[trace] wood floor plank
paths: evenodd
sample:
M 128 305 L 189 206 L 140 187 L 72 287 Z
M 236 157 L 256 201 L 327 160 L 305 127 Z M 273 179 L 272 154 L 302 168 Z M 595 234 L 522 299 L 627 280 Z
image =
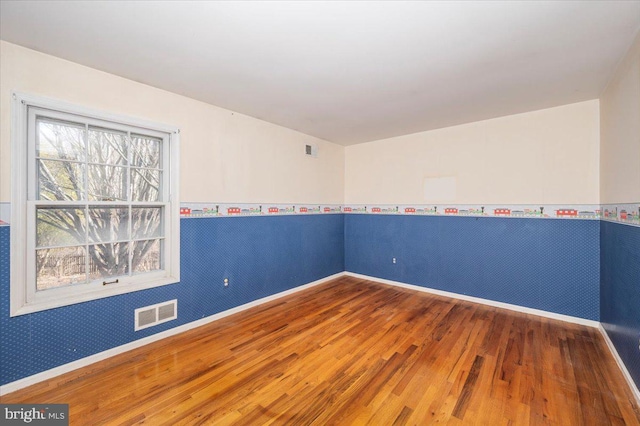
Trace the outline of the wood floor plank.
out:
M 394 287 L 351 277 L 343 277 L 111 358 L 2 397 L 2 403 L 69 403 L 71 425 L 118 425 L 148 424 L 157 425 L 330 425 L 361 424 L 408 425 L 442 423 L 453 425 L 556 425 L 640 425 L 640 409 L 599 332 L 592 328 Z

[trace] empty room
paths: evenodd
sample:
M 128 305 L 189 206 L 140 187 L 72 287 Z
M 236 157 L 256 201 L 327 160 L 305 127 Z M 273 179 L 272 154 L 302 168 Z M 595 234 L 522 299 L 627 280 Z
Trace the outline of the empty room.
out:
M 510 425 L 640 425 L 640 1 L 0 1 L 0 424 L 404 425 L 449 424 Z

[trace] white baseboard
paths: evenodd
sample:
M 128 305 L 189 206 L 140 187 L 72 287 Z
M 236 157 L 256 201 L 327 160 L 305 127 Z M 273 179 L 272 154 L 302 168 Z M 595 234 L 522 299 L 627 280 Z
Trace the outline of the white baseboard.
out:
M 345 271 L 345 275 L 377 282 L 418 291 L 481 304 L 496 307 L 502 308 L 522 313 L 530 314 L 596 328 L 601 324 L 597 321 L 591 320 L 540 310 L 502 302 L 454 293 L 400 282 L 359 274 Z
M 609 349 L 617 363 L 625 378 L 628 383 L 631 390 L 637 401 L 638 405 L 640 405 L 640 390 L 636 385 L 630 373 L 619 355 L 615 346 L 608 335 L 604 327 L 600 323 L 599 329 Z
M 204 325 L 231 315 L 321 284 L 334 279 L 344 276 L 344 271 L 336 274 L 272 295 L 259 299 L 207 317 L 143 338 L 57 367 L 0 386 L 0 396 L 7 394 L 37 383 L 50 379 L 68 372 L 78 369 L 151 343 Z

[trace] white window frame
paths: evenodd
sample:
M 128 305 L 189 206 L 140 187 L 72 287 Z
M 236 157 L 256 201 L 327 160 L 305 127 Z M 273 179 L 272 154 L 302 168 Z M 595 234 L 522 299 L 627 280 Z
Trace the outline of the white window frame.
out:
M 87 108 L 58 100 L 13 91 L 11 142 L 12 160 L 11 227 L 11 251 L 10 316 L 16 316 L 151 288 L 176 283 L 180 281 L 180 230 L 179 199 L 179 129 L 175 127 Z M 35 213 L 34 200 L 29 200 L 30 180 L 30 161 L 35 165 L 35 151 L 28 140 L 29 112 L 36 108 L 85 117 L 90 120 L 107 121 L 114 126 L 123 125 L 143 129 L 151 135 L 164 135 L 163 157 L 165 161 L 166 189 L 164 228 L 164 269 L 157 272 L 128 276 L 117 283 L 106 285 L 96 283 L 73 285 L 37 292 L 35 278 Z

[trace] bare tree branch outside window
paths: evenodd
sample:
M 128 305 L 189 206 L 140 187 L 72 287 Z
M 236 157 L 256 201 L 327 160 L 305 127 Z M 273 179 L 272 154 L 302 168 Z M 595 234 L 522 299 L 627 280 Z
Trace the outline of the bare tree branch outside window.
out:
M 37 253 L 37 290 L 45 289 L 162 269 L 161 253 L 163 249 L 162 225 L 164 214 L 161 197 L 162 167 L 162 139 L 90 126 L 80 123 L 70 123 L 40 118 L 36 124 L 37 199 L 39 203 L 36 209 Z

